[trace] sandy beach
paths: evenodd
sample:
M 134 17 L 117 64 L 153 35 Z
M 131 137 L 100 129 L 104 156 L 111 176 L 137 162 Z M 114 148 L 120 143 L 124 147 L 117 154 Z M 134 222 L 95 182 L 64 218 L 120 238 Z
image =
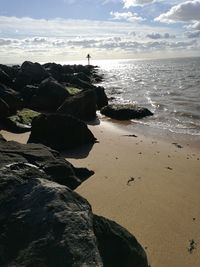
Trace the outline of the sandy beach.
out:
M 95 171 L 93 176 L 75 190 L 84 197 L 91 203 L 94 213 L 101 215 L 116 221 L 130 231 L 138 240 L 145 249 L 148 257 L 150 267 L 200 267 L 200 213 L 199 209 L 200 197 L 200 150 L 189 144 L 182 144 L 180 139 L 176 142 L 162 141 L 152 137 L 147 137 L 137 133 L 130 133 L 126 131 L 124 127 L 117 126 L 111 122 L 102 120 L 99 125 L 93 125 L 89 126 L 98 141 L 93 147 L 85 147 L 80 150 L 76 150 L 63 154 L 70 162 L 76 166 L 83 166 Z M 4 131 L 0 132 L 8 140 L 15 140 L 22 143 L 26 143 L 29 134 L 10 134 Z

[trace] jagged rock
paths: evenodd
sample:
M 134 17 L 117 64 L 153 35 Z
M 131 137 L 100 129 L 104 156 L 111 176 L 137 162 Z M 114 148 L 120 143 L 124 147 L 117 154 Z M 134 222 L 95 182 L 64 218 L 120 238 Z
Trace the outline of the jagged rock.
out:
M 56 182 L 69 187 L 69 188 L 74 189 L 90 176 L 94 174 L 94 172 L 89 170 L 85 168 L 76 168 L 70 163 L 63 158 L 60 157 L 58 152 L 46 147 L 41 144 L 20 144 L 13 141 L 5 142 L 5 140 L 0 134 L 0 168 L 7 166 L 5 165 L 26 163 L 31 164 L 35 166 L 46 174 L 46 179 Z
M 88 202 L 80 196 L 67 188 L 56 183 L 47 180 L 44 173 L 43 173 L 33 166 L 25 164 L 21 164 L 20 168 L 14 165 L 0 169 L 0 188 L 1 192 L 0 207 L 0 267 L 17 266 L 23 266 L 30 267 L 34 266 L 53 267 L 59 267 L 92 266 L 97 267 L 103 266 L 96 242 L 96 239 L 93 230 L 93 218 L 91 208 Z
M 19 94 L 15 91 L 5 85 L 4 85 L 0 83 L 0 98 L 8 105 L 9 109 L 9 115 L 14 114 L 15 114 L 18 109 L 21 109 L 22 105 L 22 100 L 20 98 Z
M 57 113 L 63 114 L 67 114 L 72 115 L 78 118 L 85 120 L 91 120 L 96 118 L 96 99 L 95 92 L 92 90 L 87 90 L 75 95 L 70 97 L 66 99 L 64 103 L 58 108 Z
M 60 114 L 55 114 L 45 115 L 43 114 L 33 119 L 32 123 L 32 127 L 31 134 L 28 141 L 30 143 L 41 143 L 50 147 L 57 150 L 65 150 L 71 148 L 77 147 L 86 144 L 91 144 L 95 143 L 96 139 L 88 128 L 86 124 L 72 116 Z
M 148 267 L 147 257 L 143 249 L 134 236 L 132 235 L 125 229 L 113 221 L 107 219 L 103 217 L 95 215 L 93 219 L 94 229 L 95 234 L 97 239 L 97 242 L 101 257 L 103 261 L 103 267 L 132 267 L 134 266 L 139 267 Z
M 148 116 L 152 116 L 153 114 L 152 112 L 145 108 L 144 108 L 129 104 L 128 105 L 114 104 L 112 105 L 108 105 L 102 108 L 101 111 L 102 114 L 111 118 L 119 120 L 120 120 L 139 119 Z
M 57 109 L 65 100 L 69 95 L 69 94 L 65 86 L 62 85 L 55 80 L 51 78 L 48 78 L 43 81 L 40 85 L 38 89 L 37 94 L 33 97 L 32 97 L 30 105 L 33 109 L 44 110 L 53 111 Z

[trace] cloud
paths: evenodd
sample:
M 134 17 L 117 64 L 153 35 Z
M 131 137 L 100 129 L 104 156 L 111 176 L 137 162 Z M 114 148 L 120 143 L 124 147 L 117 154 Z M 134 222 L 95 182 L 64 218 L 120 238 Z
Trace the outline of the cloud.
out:
M 185 36 L 189 38 L 200 38 L 200 30 L 196 30 L 198 31 L 191 31 L 185 32 Z
M 191 24 L 186 26 L 185 28 L 187 29 L 200 30 L 200 21 L 195 21 Z
M 162 14 L 156 18 L 155 17 L 155 21 L 157 21 L 167 23 L 183 22 L 198 21 L 200 20 L 200 0 L 193 0 L 191 1 L 187 1 L 183 3 L 174 6 L 167 12 Z
M 152 39 L 165 39 L 176 38 L 176 36 L 174 35 L 172 35 L 168 33 L 161 34 L 159 33 L 149 33 L 151 34 L 147 34 L 146 37 Z
M 145 20 L 145 19 L 139 16 L 138 15 L 137 13 L 127 12 L 110 12 L 110 14 L 113 18 L 111 19 L 116 20 L 124 20 L 130 22 L 140 22 Z
M 124 8 L 129 8 L 133 6 L 143 6 L 147 4 L 153 3 L 155 1 L 153 0 L 123 0 L 124 6 Z

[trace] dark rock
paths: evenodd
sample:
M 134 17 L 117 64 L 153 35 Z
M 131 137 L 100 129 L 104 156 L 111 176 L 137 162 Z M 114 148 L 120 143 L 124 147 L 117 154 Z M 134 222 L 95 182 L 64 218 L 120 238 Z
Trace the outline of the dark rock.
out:
M 10 78 L 12 80 L 16 77 L 18 72 L 19 72 L 20 68 L 20 66 L 18 65 L 9 66 L 1 64 L 0 63 L 0 67 Z
M 91 208 L 88 202 L 80 196 L 67 188 L 56 183 L 46 180 L 45 174 L 29 164 L 21 164 L 21 166 L 11 165 L 0 170 L 0 188 L 1 192 L 0 207 L 0 267 L 17 266 L 23 266 L 30 267 L 37 266 L 50 267 L 99 266 L 103 266 L 99 253 L 93 229 L 93 218 Z
M 33 109 L 44 110 L 53 111 L 57 109 L 65 100 L 69 95 L 69 94 L 65 86 L 62 85 L 53 79 L 52 78 L 48 78 L 43 81 L 40 85 L 37 94 L 33 97 L 32 97 L 30 105 Z
M 101 111 L 102 114 L 111 118 L 119 120 L 120 120 L 139 119 L 148 116 L 152 116 L 153 114 L 152 112 L 145 108 L 134 106 L 136 105 L 126 105 L 114 104 L 112 105 L 108 105 L 102 108 Z
M 103 261 L 103 267 L 123 267 L 121 266 L 129 267 L 134 267 L 132 266 L 141 267 L 148 267 L 147 258 L 145 253 L 143 249 L 134 236 L 133 236 L 125 229 L 113 221 L 104 218 L 100 216 L 95 215 L 93 219 L 94 229 L 95 234 L 97 239 L 98 246 L 101 257 Z
M 3 118 L 9 116 L 9 107 L 7 103 L 2 99 L 0 97 L 0 118 Z
M 15 91 L 8 87 L 2 84 L 0 84 L 0 98 L 8 105 L 9 109 L 9 114 L 15 114 L 18 109 L 21 109 L 22 105 L 22 100 L 20 98 L 19 94 Z
M 32 85 L 27 85 L 21 90 L 20 94 L 23 100 L 24 105 L 25 107 L 29 107 L 32 99 L 34 95 L 37 95 L 38 89 L 40 87 Z
M 72 189 L 74 189 L 90 176 L 94 174 L 94 172 L 84 168 L 76 168 L 70 163 L 63 158 L 60 157 L 58 152 L 50 149 L 41 144 L 21 144 L 12 141 L 6 142 L 4 138 L 0 136 L 0 168 L 1 168 L 14 163 L 16 164 L 25 163 L 31 164 L 35 166 L 46 174 L 46 179 L 53 181 L 55 181 L 60 184 L 67 186 Z
M 49 73 L 49 75 L 59 82 L 63 81 L 62 80 L 63 70 L 63 66 L 59 64 L 53 63 L 47 63 L 42 66 L 46 69 L 45 70 Z
M 99 87 L 95 87 L 94 89 L 96 96 L 97 107 L 98 109 L 99 110 L 105 106 L 109 105 L 108 104 L 108 99 L 106 94 L 105 93 L 105 89 L 103 87 L 97 86 Z
M 17 121 L 13 120 L 9 117 L 5 118 L 1 118 L 1 125 L 2 129 L 6 130 L 13 133 L 22 133 L 29 132 L 31 130 L 31 126 L 23 124 Z
M 71 79 L 70 83 L 74 86 L 85 90 L 94 89 L 94 85 L 91 84 L 91 83 L 84 81 L 80 79 L 75 76 L 74 75 Z
M 96 118 L 96 98 L 95 94 L 93 90 L 87 90 L 66 99 L 64 103 L 58 108 L 57 113 L 66 114 L 72 115 L 78 118 L 85 120 L 92 120 Z
M 0 67 L 0 83 L 10 86 L 12 84 L 12 80 L 6 72 L 4 72 Z
M 49 76 L 48 74 L 42 66 L 38 63 L 34 63 L 27 61 L 25 61 L 21 66 L 21 68 L 17 75 L 15 82 L 15 88 L 19 90 L 23 89 L 23 87 L 29 84 L 40 84 L 42 81 L 43 80 Z
M 90 144 L 95 142 L 96 140 L 91 131 L 87 127 L 85 123 L 73 117 L 68 115 L 57 114 L 45 115 L 43 114 L 33 119 L 32 124 L 32 129 L 31 134 L 28 141 L 30 143 L 41 143 L 50 147 L 57 150 L 65 150 L 71 148 L 77 147 L 86 144 Z

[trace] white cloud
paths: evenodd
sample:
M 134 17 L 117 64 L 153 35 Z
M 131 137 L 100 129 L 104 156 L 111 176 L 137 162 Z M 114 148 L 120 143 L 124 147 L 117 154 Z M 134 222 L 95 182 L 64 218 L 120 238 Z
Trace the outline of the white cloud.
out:
M 185 36 L 189 38 L 200 38 L 200 30 L 196 30 L 198 31 L 191 31 L 185 32 Z
M 155 1 L 153 0 L 123 0 L 124 6 L 124 8 L 129 8 L 133 6 L 143 6 L 147 4 L 153 3 Z
M 188 25 L 184 28 L 189 29 L 196 30 L 200 30 L 200 21 L 193 21 L 193 23 L 189 25 Z
M 167 23 L 182 22 L 199 21 L 200 19 L 200 0 L 191 0 L 174 6 L 167 12 L 160 15 L 159 17 L 155 18 L 155 22 L 156 21 Z
M 86 53 L 91 53 L 94 58 L 123 58 L 144 57 L 152 57 L 159 52 L 161 56 L 167 56 L 167 51 L 170 51 L 170 56 L 180 54 L 187 55 L 185 51 L 190 51 L 198 54 L 200 49 L 199 45 L 200 41 L 188 40 L 191 42 L 185 42 L 186 36 L 181 35 L 167 27 L 155 27 L 137 23 L 132 24 L 129 20 L 133 19 L 134 23 L 137 14 L 130 12 L 118 13 L 114 12 L 111 15 L 117 19 L 110 21 L 99 21 L 79 20 L 74 20 L 56 19 L 50 20 L 26 18 L 4 17 L 0 17 L 0 62 L 5 63 L 19 63 L 25 60 L 42 61 L 58 61 L 78 59 L 85 59 Z M 176 39 L 171 38 L 174 34 L 178 35 Z
M 165 39 L 176 38 L 176 36 L 174 35 L 172 35 L 168 33 L 161 34 L 159 33 L 154 33 L 156 32 L 148 34 L 147 33 L 146 37 L 152 39 Z
M 124 20 L 130 22 L 137 22 L 144 21 L 145 19 L 139 16 L 138 15 L 137 13 L 127 12 L 110 12 L 110 14 L 113 18 L 111 19 L 116 20 Z

